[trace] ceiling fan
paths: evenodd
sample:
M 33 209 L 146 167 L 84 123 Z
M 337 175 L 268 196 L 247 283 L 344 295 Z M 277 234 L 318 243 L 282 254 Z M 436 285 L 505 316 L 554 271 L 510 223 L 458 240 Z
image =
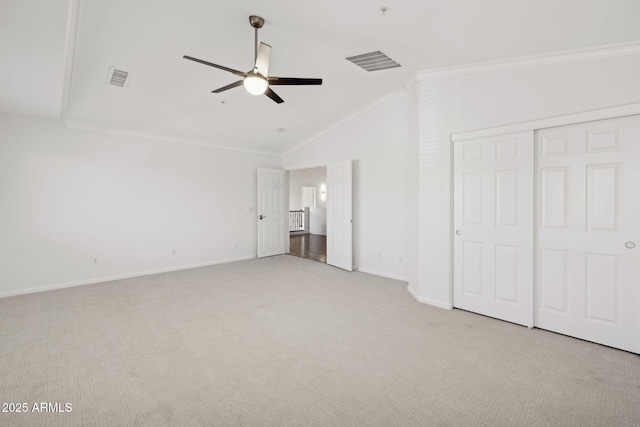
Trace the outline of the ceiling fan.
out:
M 252 15 L 249 18 L 250 25 L 255 29 L 255 64 L 252 70 L 244 72 L 185 55 L 183 58 L 216 68 L 229 72 L 237 76 L 242 77 L 242 79 L 218 89 L 212 91 L 212 93 L 219 93 L 243 85 L 248 92 L 254 95 L 259 95 L 264 94 L 279 104 L 285 102 L 269 87 L 275 85 L 322 85 L 322 79 L 318 78 L 294 78 L 270 76 L 268 74 L 271 46 L 261 42 L 258 46 L 258 30 L 263 27 L 265 21 L 261 17 Z

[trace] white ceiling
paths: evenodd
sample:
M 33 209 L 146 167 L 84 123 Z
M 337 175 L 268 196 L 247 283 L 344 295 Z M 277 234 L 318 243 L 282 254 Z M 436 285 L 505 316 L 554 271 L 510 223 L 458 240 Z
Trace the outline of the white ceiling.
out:
M 288 0 L 135 0 L 0 0 L 0 111 L 62 120 L 70 124 L 180 138 L 252 150 L 280 153 L 386 93 L 404 88 L 405 82 L 417 71 L 640 40 L 640 0 L 379 0 L 326 0 L 319 2 Z M 253 66 L 253 31 L 247 20 L 252 13 L 267 20 L 259 39 L 272 46 L 270 74 L 285 77 L 323 77 L 323 86 L 278 86 L 273 88 L 286 102 L 279 105 L 264 96 L 254 97 L 240 87 L 218 95 L 209 92 L 238 79 L 223 71 L 182 59 L 185 54 L 244 71 Z M 343 58 L 380 49 L 404 67 L 368 73 Z M 127 88 L 119 88 L 107 85 L 109 67 L 116 66 L 132 74 Z M 382 5 L 389 9 L 384 17 L 380 11 Z

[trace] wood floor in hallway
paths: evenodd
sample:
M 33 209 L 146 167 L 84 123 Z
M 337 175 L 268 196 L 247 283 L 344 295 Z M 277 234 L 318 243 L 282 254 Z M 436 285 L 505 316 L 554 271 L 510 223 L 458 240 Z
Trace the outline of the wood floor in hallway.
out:
M 290 235 L 290 254 L 296 256 L 326 263 L 326 236 L 322 235 L 306 234 Z

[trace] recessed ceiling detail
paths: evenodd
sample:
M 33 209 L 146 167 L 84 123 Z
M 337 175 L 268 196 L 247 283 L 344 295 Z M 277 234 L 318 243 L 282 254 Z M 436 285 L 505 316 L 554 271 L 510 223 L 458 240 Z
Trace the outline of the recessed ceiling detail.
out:
M 126 85 L 128 80 L 129 72 L 117 69 L 116 67 L 111 67 L 109 73 L 109 84 L 115 86 L 124 88 Z
M 387 56 L 387 55 L 380 51 L 377 51 L 345 58 L 368 72 L 386 69 L 401 67 L 401 65 Z

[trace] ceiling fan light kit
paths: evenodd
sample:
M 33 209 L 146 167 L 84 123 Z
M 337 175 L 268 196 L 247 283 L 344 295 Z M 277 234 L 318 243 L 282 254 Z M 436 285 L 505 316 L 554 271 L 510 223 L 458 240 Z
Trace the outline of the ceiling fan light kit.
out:
M 269 76 L 268 74 L 271 46 L 261 42 L 258 45 L 258 31 L 265 23 L 264 19 L 258 16 L 253 15 L 249 17 L 250 25 L 255 29 L 255 62 L 252 71 L 244 72 L 185 55 L 183 58 L 226 71 L 230 73 L 243 78 L 243 79 L 212 91 L 212 93 L 219 93 L 242 85 L 250 94 L 257 95 L 265 94 L 275 102 L 279 104 L 285 102 L 269 87 L 272 85 L 322 85 L 322 79 L 316 78 L 292 78 Z
M 268 86 L 267 80 L 261 76 L 257 74 L 249 74 L 243 81 L 243 85 L 248 92 L 253 95 L 260 95 L 264 94 Z

